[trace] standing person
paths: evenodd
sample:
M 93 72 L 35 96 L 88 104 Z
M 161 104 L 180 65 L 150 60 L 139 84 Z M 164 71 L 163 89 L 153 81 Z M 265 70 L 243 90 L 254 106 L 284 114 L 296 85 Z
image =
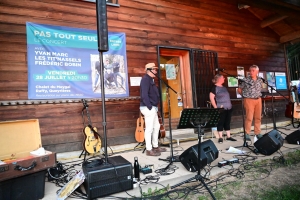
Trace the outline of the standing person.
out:
M 238 91 L 238 93 L 240 93 L 244 99 L 244 106 L 246 114 L 245 121 L 245 126 L 246 140 L 252 141 L 251 140 L 249 134 L 250 134 L 252 122 L 254 118 L 254 133 L 258 139 L 262 137 L 261 130 L 261 123 L 262 105 L 261 96 L 262 96 L 261 92 L 263 81 L 258 77 L 259 69 L 257 65 L 253 65 L 249 67 L 250 75 L 247 77 L 245 77 L 239 86 Z
M 122 75 L 119 70 L 120 70 L 120 66 L 119 61 L 118 63 L 115 57 L 112 64 L 114 79 L 114 81 L 117 88 L 118 86 L 117 76 L 119 76 L 121 79 L 121 88 L 123 84 L 124 86 L 124 80 Z
M 97 88 L 100 82 L 98 83 L 100 75 L 100 63 L 101 62 L 97 61 L 95 63 L 95 78 L 93 86 L 93 90 L 94 92 Z
M 297 86 L 298 100 L 299 102 L 300 98 L 300 79 L 299 77 L 299 82 Z M 298 103 L 298 102 L 297 101 L 297 103 Z
M 223 130 L 225 130 L 227 135 L 227 140 L 232 141 L 236 141 L 236 139 L 232 138 L 230 134 L 230 127 L 232 112 L 232 106 L 229 93 L 227 89 L 223 85 L 225 78 L 222 74 L 216 74 L 212 81 L 215 85 L 213 86 L 209 95 L 210 101 L 213 107 L 216 108 L 224 108 L 224 111 L 220 113 L 220 119 L 217 125 L 217 130 L 219 134 L 219 138 L 218 142 L 223 144 Z
M 167 148 L 158 147 L 158 140 L 160 125 L 157 113 L 160 96 L 157 86 L 155 85 L 154 78 L 157 72 L 157 68 L 154 63 L 149 63 L 145 65 L 145 70 L 146 74 L 142 78 L 140 84 L 140 112 L 144 115 L 145 123 L 145 131 L 146 155 L 149 156 L 160 156 L 161 152 L 165 152 Z

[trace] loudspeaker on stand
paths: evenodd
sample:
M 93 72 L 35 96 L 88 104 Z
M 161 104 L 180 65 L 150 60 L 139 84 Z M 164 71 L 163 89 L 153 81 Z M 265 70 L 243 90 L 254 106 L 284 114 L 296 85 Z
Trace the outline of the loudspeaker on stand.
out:
M 108 39 L 108 30 L 107 19 L 107 15 L 106 0 L 96 0 L 96 4 L 97 20 L 97 26 L 98 32 L 97 30 L 98 36 L 98 50 L 104 52 L 109 50 Z
M 200 161 L 200 165 L 198 165 L 198 144 L 191 147 L 184 151 L 179 157 L 180 162 L 181 162 L 188 171 L 194 172 L 198 170 L 199 168 L 201 169 L 212 162 L 216 159 L 218 158 L 218 154 L 219 152 L 215 145 L 211 140 L 208 140 L 201 143 L 201 148 L 200 153 L 201 151 Z

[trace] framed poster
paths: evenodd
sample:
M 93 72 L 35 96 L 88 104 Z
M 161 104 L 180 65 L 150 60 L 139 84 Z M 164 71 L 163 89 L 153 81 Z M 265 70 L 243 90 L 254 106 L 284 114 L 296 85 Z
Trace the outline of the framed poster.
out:
M 234 77 L 227 77 L 228 83 L 228 87 L 238 87 L 238 79 Z
M 237 66 L 237 74 L 239 79 L 243 78 L 245 76 L 244 67 L 240 66 Z
M 275 82 L 277 90 L 283 90 L 287 89 L 286 73 L 284 72 L 275 72 L 275 81 L 277 82 Z
M 273 87 L 277 86 L 275 84 L 275 73 L 273 72 L 266 72 L 266 80 L 267 80 L 269 85 Z
M 259 72 L 258 76 L 264 79 L 264 80 L 268 80 L 266 78 L 266 71 L 259 71 Z M 267 84 L 263 83 L 262 86 L 262 90 L 260 91 L 264 92 L 268 92 L 268 88 Z
M 176 79 L 176 71 L 175 64 L 165 64 L 166 72 L 166 76 L 167 80 L 172 80 Z

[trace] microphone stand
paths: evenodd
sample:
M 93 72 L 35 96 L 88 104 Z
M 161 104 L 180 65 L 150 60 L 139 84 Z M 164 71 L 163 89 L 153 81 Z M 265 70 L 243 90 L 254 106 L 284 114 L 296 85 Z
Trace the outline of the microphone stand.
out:
M 170 98 L 169 89 L 170 89 L 176 94 L 178 94 L 178 92 L 177 92 L 156 74 L 154 74 L 150 69 L 149 71 L 157 77 L 160 81 L 164 83 L 167 88 L 166 90 L 168 102 L 169 120 L 169 125 L 170 141 L 170 157 L 166 159 L 160 159 L 159 157 L 159 160 L 163 160 L 164 161 L 169 162 L 169 163 L 165 168 L 164 170 L 168 169 L 170 165 L 174 162 L 179 162 L 179 158 L 173 156 L 173 143 L 172 134 L 171 119 L 171 115 L 170 102 Z
M 245 118 L 244 107 L 244 102 L 243 95 L 241 100 L 242 104 L 242 117 L 243 133 L 243 139 L 244 141 L 242 146 L 237 146 L 234 148 L 246 147 L 251 151 L 255 153 L 256 154 L 258 153 L 255 150 L 251 149 L 247 142 L 246 141 L 245 125 L 245 121 L 244 116 Z M 221 73 L 222 72 L 231 77 L 233 77 L 238 80 L 239 83 L 243 82 L 249 85 L 251 85 L 251 84 L 244 81 L 245 80 L 240 79 L 237 77 L 226 72 L 225 73 L 222 69 Z
M 273 126 L 273 130 L 276 130 L 282 134 L 286 135 L 286 134 L 282 132 L 277 129 L 275 120 L 274 103 L 274 98 L 273 91 L 274 91 L 284 98 L 286 100 L 289 102 L 291 101 L 288 99 L 274 88 L 274 87 L 268 84 L 268 83 L 269 82 L 264 79 L 259 77 L 267 86 L 268 87 L 271 89 L 271 97 L 272 113 L 272 118 Z

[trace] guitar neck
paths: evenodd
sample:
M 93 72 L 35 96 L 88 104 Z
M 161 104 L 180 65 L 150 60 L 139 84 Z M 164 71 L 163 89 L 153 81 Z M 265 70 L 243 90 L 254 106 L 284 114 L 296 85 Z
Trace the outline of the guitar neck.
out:
M 89 112 L 88 107 L 87 101 L 84 99 L 82 99 L 83 105 L 84 105 L 84 109 L 86 109 L 86 113 L 88 121 L 88 126 L 89 124 L 92 128 L 92 124 Z
M 86 114 L 88 119 L 88 123 L 92 128 L 92 124 L 90 116 L 88 109 L 87 107 L 86 110 Z

